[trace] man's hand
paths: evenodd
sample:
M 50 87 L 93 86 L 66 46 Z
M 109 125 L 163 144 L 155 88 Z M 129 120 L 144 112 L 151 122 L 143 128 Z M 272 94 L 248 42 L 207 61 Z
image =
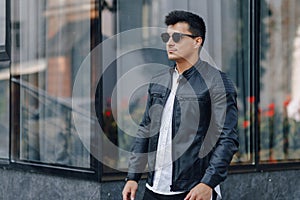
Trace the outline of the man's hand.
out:
M 134 200 L 135 198 L 136 192 L 138 187 L 138 183 L 136 181 L 130 180 L 125 184 L 122 194 L 123 196 L 123 200 Z
M 188 193 L 188 194 L 184 200 L 210 200 L 212 195 L 212 188 L 205 184 L 201 183 L 197 185 Z

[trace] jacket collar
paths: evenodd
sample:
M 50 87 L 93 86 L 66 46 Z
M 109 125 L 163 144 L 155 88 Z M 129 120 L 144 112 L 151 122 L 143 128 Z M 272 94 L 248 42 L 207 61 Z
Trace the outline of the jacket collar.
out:
M 183 72 L 182 75 L 184 78 L 188 80 L 197 70 L 197 69 L 201 63 L 202 61 L 201 62 L 200 57 L 197 62 L 191 67 Z M 176 64 L 175 64 L 171 67 L 170 72 L 170 74 L 173 74 L 174 70 L 175 72 Z

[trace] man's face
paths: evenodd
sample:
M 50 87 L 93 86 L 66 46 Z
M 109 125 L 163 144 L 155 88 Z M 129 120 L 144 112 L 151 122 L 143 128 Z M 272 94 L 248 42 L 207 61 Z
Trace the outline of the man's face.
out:
M 178 42 L 174 42 L 171 36 L 169 40 L 166 44 L 166 46 L 168 57 L 169 59 L 177 62 L 184 61 L 188 61 L 191 56 L 195 56 L 195 54 L 198 54 L 198 50 L 202 41 L 203 40 L 199 37 L 195 38 L 192 38 L 188 36 L 182 36 L 182 37 Z M 169 25 L 167 29 L 167 32 L 170 36 L 175 32 L 192 35 L 192 33 L 187 29 L 189 29 L 189 25 L 187 23 L 183 22 L 179 22 L 173 25 Z

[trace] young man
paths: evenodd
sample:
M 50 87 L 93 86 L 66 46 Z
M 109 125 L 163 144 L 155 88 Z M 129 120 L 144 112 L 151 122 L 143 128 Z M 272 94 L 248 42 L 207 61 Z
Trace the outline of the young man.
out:
M 204 200 L 217 199 L 219 191 L 219 185 L 226 177 L 228 167 L 234 154 L 238 148 L 238 138 L 236 130 L 238 116 L 236 101 L 236 92 L 232 83 L 226 75 L 199 58 L 199 53 L 204 42 L 206 30 L 205 24 L 202 18 L 192 13 L 184 11 L 173 11 L 166 16 L 165 22 L 167 26 L 167 32 L 161 35 L 162 39 L 166 44 L 168 58 L 175 61 L 176 65 L 154 76 L 149 86 L 146 110 L 138 131 L 136 139 L 132 149 L 132 155 L 129 162 L 129 170 L 126 182 L 122 194 L 124 200 L 134 200 L 138 186 L 138 182 L 146 165 L 148 164 L 148 176 L 144 196 L 144 200 L 165 199 Z

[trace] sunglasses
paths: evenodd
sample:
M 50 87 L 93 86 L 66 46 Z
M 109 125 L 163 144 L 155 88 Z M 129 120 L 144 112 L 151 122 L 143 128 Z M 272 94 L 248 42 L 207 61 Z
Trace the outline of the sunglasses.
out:
M 175 32 L 170 36 L 169 33 L 163 33 L 161 34 L 161 38 L 164 43 L 167 43 L 169 40 L 171 36 L 172 38 L 172 40 L 176 43 L 178 43 L 181 39 L 183 36 L 187 36 L 193 38 L 200 37 L 195 35 L 186 34 Z

